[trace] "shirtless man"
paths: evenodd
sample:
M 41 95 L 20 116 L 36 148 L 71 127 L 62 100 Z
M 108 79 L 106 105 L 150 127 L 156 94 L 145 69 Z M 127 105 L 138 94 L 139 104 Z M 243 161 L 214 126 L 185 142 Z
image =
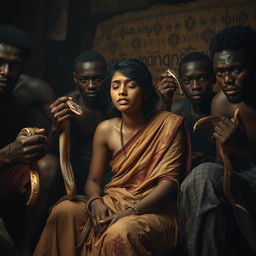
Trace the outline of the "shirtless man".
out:
M 90 51 L 86 52 L 82 52 L 75 58 L 73 68 L 73 79 L 77 90 L 70 93 L 69 96 L 59 97 L 51 106 L 51 111 L 53 119 L 52 131 L 57 133 L 59 132 L 64 121 L 70 119 L 71 121 L 71 160 L 74 173 L 77 190 L 77 193 L 84 194 L 84 186 L 89 168 L 92 152 L 92 141 L 95 130 L 98 123 L 107 118 L 107 113 L 106 98 L 104 92 L 104 84 L 106 73 L 106 63 L 104 57 L 95 52 Z M 82 116 L 73 115 L 65 102 L 71 98 L 83 108 L 84 112 Z
M 26 35 L 21 31 L 15 27 L 6 25 L 0 27 L 0 113 L 1 117 L 0 150 L 0 195 L 1 207 L 0 214 L 8 231 L 13 239 L 19 247 L 23 247 L 21 240 L 25 239 L 27 244 L 30 240 L 24 234 L 24 226 L 28 224 L 26 220 L 26 209 L 25 205 L 26 199 L 26 186 L 29 180 L 29 174 L 25 165 L 41 158 L 45 155 L 45 146 L 46 142 L 45 129 L 35 129 L 36 135 L 29 137 L 24 136 L 24 134 L 20 132 L 22 128 L 30 126 L 44 128 L 47 126 L 34 121 L 32 114 L 34 109 L 39 108 L 45 113 L 49 113 L 47 109 L 54 98 L 54 94 L 48 85 L 41 83 L 30 83 L 24 82 L 24 77 L 19 79 L 24 69 L 25 64 L 30 52 L 31 44 Z M 42 167 L 50 164 L 51 157 L 39 161 Z M 42 184 L 46 183 L 42 179 Z
M 210 114 L 211 102 L 214 95 L 212 88 L 215 81 L 215 77 L 211 59 L 205 54 L 197 52 L 193 52 L 183 57 L 179 65 L 179 77 L 182 90 L 185 94 L 186 98 L 172 102 L 173 91 L 177 88 L 177 86 L 173 78 L 166 72 L 162 73 L 158 85 L 158 89 L 167 107 L 173 113 L 183 116 L 187 119 L 192 145 L 192 168 L 205 161 L 215 161 L 215 148 L 214 144 L 210 143 L 205 136 L 197 131 L 193 133 L 193 126 L 198 119 L 202 117 Z
M 235 55 L 230 55 L 234 50 L 245 49 L 247 45 L 253 36 L 253 30 L 249 27 L 233 27 L 232 30 L 227 30 L 228 34 L 226 34 L 225 30 L 219 35 L 220 36 L 211 42 L 210 49 L 211 56 L 214 62 L 219 55 L 214 56 L 214 52 L 219 52 L 219 50 L 226 49 L 226 59 L 233 58 L 228 62 L 232 62 L 237 64 L 224 69 L 218 69 L 218 67 L 215 67 L 216 74 L 216 78 L 221 90 L 213 99 L 212 104 L 212 115 L 222 115 L 232 117 L 238 103 L 242 101 L 241 89 L 242 83 L 236 77 L 240 75 L 240 73 L 244 60 L 240 58 L 244 55 L 238 51 Z M 237 37 L 235 41 L 232 37 L 231 37 L 234 33 Z M 223 40 L 221 44 L 221 40 Z
M 254 31 L 248 27 L 232 27 L 219 32 L 214 39 L 211 45 L 212 58 L 217 80 L 229 100 L 235 104 L 227 115 L 222 117 L 215 127 L 213 135 L 217 143 L 221 143 L 228 153 L 233 165 L 234 172 L 231 181 L 231 191 L 235 202 L 244 207 L 246 211 L 239 208 L 234 205 L 229 203 L 223 192 L 223 166 L 216 163 L 204 163 L 195 168 L 191 174 L 186 178 L 181 187 L 182 192 L 181 197 L 180 204 L 183 220 L 184 233 L 188 250 L 188 255 L 242 255 L 256 255 L 256 249 L 255 243 L 256 239 L 256 210 L 255 212 L 256 182 L 256 139 L 255 130 L 256 126 L 255 81 L 256 78 L 254 69 L 254 65 L 256 56 L 255 45 L 256 40 Z M 233 113 L 235 108 L 239 108 L 239 113 L 232 120 Z

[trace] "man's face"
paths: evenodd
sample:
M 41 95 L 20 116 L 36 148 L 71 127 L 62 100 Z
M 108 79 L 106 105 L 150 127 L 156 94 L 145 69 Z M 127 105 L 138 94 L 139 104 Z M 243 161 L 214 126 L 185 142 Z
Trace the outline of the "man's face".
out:
M 12 89 L 14 84 L 22 73 L 24 69 L 24 63 L 25 65 L 24 59 L 20 56 L 22 56 L 21 52 L 18 48 L 8 45 L 0 44 L 0 93 L 5 93 L 11 90 Z
M 220 52 L 215 52 L 213 59 L 214 69 L 216 76 L 217 81 L 224 93 L 227 97 L 230 102 L 235 104 L 243 101 L 242 92 L 245 87 L 247 87 L 249 80 L 249 69 L 247 64 L 246 59 L 247 54 L 245 49 L 241 49 L 237 50 L 224 50 Z
M 212 89 L 213 79 L 214 74 L 210 73 L 208 63 L 204 61 L 193 61 L 182 64 L 180 68 L 180 80 L 182 88 L 186 97 L 191 101 L 195 103 L 201 103 L 212 93 Z
M 88 101 L 93 101 L 97 100 L 101 92 L 101 89 L 104 83 L 105 75 L 106 70 L 105 69 L 104 64 L 98 61 L 95 61 L 91 62 L 78 62 L 76 66 L 76 72 L 73 73 L 73 78 L 81 93 Z

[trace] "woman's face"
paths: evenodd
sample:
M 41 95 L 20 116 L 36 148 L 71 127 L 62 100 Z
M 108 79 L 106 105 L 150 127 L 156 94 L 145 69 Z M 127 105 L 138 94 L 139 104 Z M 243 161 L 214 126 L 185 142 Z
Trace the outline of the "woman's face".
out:
M 144 99 L 143 92 L 140 86 L 134 81 L 117 71 L 114 74 L 111 81 L 110 93 L 113 105 L 118 111 L 126 113 L 133 113 L 140 112 L 142 111 L 142 107 L 143 99 Z

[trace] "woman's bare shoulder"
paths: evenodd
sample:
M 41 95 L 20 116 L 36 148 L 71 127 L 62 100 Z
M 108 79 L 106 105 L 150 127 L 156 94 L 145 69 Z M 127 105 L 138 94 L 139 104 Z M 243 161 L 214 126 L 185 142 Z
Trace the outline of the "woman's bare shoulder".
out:
M 120 123 L 121 118 L 115 117 L 117 118 L 108 119 L 103 121 L 98 124 L 97 128 L 97 132 L 103 132 L 107 134 L 108 133 L 112 132 L 113 130 L 113 128 L 117 127 Z

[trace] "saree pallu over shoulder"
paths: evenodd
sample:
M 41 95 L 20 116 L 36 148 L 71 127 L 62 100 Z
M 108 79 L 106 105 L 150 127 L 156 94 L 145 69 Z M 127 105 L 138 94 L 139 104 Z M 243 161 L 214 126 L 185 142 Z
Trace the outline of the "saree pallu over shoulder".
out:
M 166 111 L 162 111 L 155 114 L 139 132 L 126 143 L 123 150 L 118 151 L 110 162 L 114 175 L 110 183 L 106 185 L 105 190 L 106 195 L 116 188 L 123 188 L 134 196 L 137 195 L 145 196 L 162 180 L 168 180 L 179 185 L 180 177 L 184 175 L 180 172 L 187 172 L 190 168 L 190 157 L 191 149 L 189 137 L 183 117 L 174 114 Z M 187 155 L 184 160 L 183 155 Z

